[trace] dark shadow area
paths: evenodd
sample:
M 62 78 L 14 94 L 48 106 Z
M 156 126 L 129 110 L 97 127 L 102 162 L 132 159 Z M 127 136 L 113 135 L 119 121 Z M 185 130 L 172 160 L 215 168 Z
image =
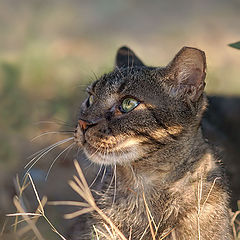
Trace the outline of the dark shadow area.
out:
M 204 137 L 208 139 L 209 143 L 213 145 L 215 148 L 226 169 L 226 173 L 229 179 L 229 184 L 232 197 L 231 201 L 231 205 L 233 210 L 237 210 L 237 202 L 240 198 L 240 182 L 239 178 L 240 174 L 240 97 L 211 96 L 208 97 L 209 105 L 207 110 L 205 113 L 204 118 L 202 122 L 203 130 Z

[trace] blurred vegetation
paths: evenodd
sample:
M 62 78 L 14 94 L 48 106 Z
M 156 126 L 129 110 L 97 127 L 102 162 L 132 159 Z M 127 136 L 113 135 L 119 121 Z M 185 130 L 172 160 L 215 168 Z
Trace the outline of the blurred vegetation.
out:
M 24 136 L 28 136 L 31 138 L 36 135 L 36 128 L 33 124 L 42 120 L 60 119 L 69 123 L 73 123 L 74 115 L 74 107 L 77 100 L 79 87 L 67 86 L 63 83 L 57 81 L 59 80 L 54 76 L 52 66 L 45 61 L 40 59 L 26 59 L 25 61 L 15 62 L 2 61 L 0 65 L 0 76 L 1 80 L 0 97 L 0 121 L 1 131 L 0 136 L 1 140 L 0 165 L 4 163 L 11 165 L 11 162 L 16 162 L 16 152 L 12 150 L 16 148 L 14 139 Z M 24 85 L 26 78 L 24 75 L 31 79 L 31 83 Z M 49 100 L 49 95 L 55 96 Z M 28 65 L 31 64 L 31 66 L 26 69 L 26 65 Z
M 5 62 L 1 64 L 1 73 L 3 81 L 2 91 L 1 93 L 0 102 L 1 106 L 0 111 L 1 116 L 0 123 L 3 127 L 4 125 L 8 131 L 15 130 L 19 130 L 23 129 L 27 125 L 29 125 L 29 120 L 26 116 L 30 115 L 32 106 L 28 105 L 28 97 L 24 90 L 20 85 L 20 75 L 21 73 L 18 65 Z

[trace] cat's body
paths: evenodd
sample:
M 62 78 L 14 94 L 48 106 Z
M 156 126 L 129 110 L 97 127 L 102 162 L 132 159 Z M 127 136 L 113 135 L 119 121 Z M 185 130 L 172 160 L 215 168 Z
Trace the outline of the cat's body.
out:
M 76 143 L 82 147 L 91 161 L 105 165 L 112 165 L 112 174 L 107 174 L 102 185 L 101 193 L 97 199 L 97 204 L 127 238 L 138 240 L 142 239 L 147 240 L 153 239 L 153 235 L 158 239 L 169 239 L 186 240 L 190 239 L 215 240 L 232 239 L 228 206 L 228 195 L 222 170 L 210 147 L 203 139 L 200 125 L 203 113 L 207 105 L 205 96 L 203 92 L 206 66 L 204 53 L 198 49 L 190 48 L 183 48 L 166 68 L 145 67 L 130 49 L 123 47 L 118 52 L 115 70 L 96 81 L 88 90 L 90 97 L 83 103 L 75 136 Z M 109 233 L 104 225 L 104 221 L 94 213 L 83 217 L 72 229 L 72 240 L 97 239 L 96 234 L 97 229 L 101 239 L 108 239 Z

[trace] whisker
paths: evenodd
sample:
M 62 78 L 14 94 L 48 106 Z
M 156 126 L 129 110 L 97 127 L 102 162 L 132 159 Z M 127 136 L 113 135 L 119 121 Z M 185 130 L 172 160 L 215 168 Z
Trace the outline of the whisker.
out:
M 85 172 L 88 172 L 89 168 L 93 165 L 93 162 L 90 161 L 86 158 L 84 159 L 88 160 L 89 164 L 88 166 L 84 168 Z
M 23 167 L 25 168 L 36 158 L 39 156 L 45 151 L 49 149 L 57 143 L 55 143 L 38 151 L 34 153 L 28 157 L 27 158 L 27 159 L 31 159 L 30 162 L 29 162 Z
M 47 124 L 53 124 L 57 125 L 62 126 L 73 128 L 76 126 L 72 125 L 71 125 L 67 123 L 63 122 L 48 121 L 39 121 L 33 124 L 36 124 L 34 125 Z
M 65 152 L 69 149 L 71 149 L 75 143 L 73 143 L 71 144 L 58 154 L 56 158 L 54 159 L 49 168 L 47 174 L 45 178 L 45 182 L 46 181 L 53 166 L 57 159 Z
M 79 159 L 79 156 L 80 152 L 83 152 L 83 148 L 82 150 L 80 147 L 78 147 L 76 157 L 77 155 L 77 159 Z
M 59 141 L 58 142 L 53 144 L 38 151 L 27 158 L 27 159 L 31 159 L 31 161 L 27 163 L 24 167 L 25 168 L 33 162 L 34 160 L 35 159 L 39 156 L 44 152 L 51 148 L 52 147 L 59 143 L 61 143 L 65 141 L 71 139 L 69 138 L 67 139 L 66 139 Z M 30 158 L 35 157 L 32 159 Z M 73 139 L 73 137 L 70 138 Z
M 105 193 L 105 194 L 109 191 L 111 186 L 113 182 L 114 177 L 114 173 L 113 172 L 112 177 L 110 183 Z
M 69 154 L 71 150 L 75 147 L 77 147 L 77 145 L 75 144 L 71 147 L 73 148 L 68 149 L 68 151 L 67 151 L 63 160 L 64 161 L 65 161 Z
M 96 150 L 91 156 L 87 157 L 85 156 L 83 159 L 88 161 L 89 162 L 91 163 L 86 167 L 83 169 L 85 170 L 85 174 L 88 174 L 86 172 L 88 172 L 88 170 L 94 163 L 89 159 L 92 157 L 96 154 L 101 147 L 102 145 L 97 149 Z M 79 159 L 79 155 L 80 151 L 83 152 L 84 152 L 83 149 L 78 148 L 77 155 L 77 159 Z
M 95 79 L 93 80 L 95 81 L 99 79 L 99 78 L 93 70 L 91 70 L 92 73 Z
M 61 119 L 56 119 L 56 118 L 53 120 L 57 120 L 55 121 L 61 124 L 67 126 L 76 128 L 75 127 L 75 121 L 72 120 L 71 123 L 65 121 Z
M 101 179 L 101 183 L 102 183 L 106 172 L 106 168 L 107 168 L 105 164 L 104 169 L 104 171 Z M 106 154 L 105 150 L 104 152 L 104 157 L 102 158 L 105 158 Z
M 30 158 L 34 157 L 34 159 L 42 154 L 42 153 L 50 148 L 56 144 L 60 142 L 58 142 L 53 144 L 52 144 L 49 146 L 39 150 L 40 151 L 38 151 L 34 153 L 28 157 L 27 158 L 27 159 L 31 159 L 32 162 L 34 160 Z M 31 163 L 27 163 L 24 168 L 25 168 Z
M 102 169 L 103 164 L 101 164 L 101 165 L 98 172 L 96 176 L 92 182 L 89 186 L 90 189 L 96 181 Z
M 33 157 L 37 155 L 39 155 L 43 152 L 51 147 L 52 145 L 49 146 L 44 148 L 38 151 L 27 157 L 27 159 L 31 159 Z M 27 167 L 27 165 L 24 166 Z M 29 164 L 28 162 L 27 164 Z
M 89 159 L 93 157 L 98 151 L 102 146 L 102 144 L 101 144 L 92 155 L 89 156 Z
M 46 135 L 53 134 L 65 134 L 74 133 L 74 131 L 72 130 L 68 130 L 70 131 L 55 131 L 45 132 L 31 139 L 32 142 L 41 137 Z
M 107 165 L 106 167 L 105 165 L 104 170 L 101 180 L 101 184 L 102 183 L 106 173 Z
M 103 165 L 101 163 L 101 166 L 96 176 L 91 184 L 90 184 L 89 188 L 94 184 L 98 177 L 101 171 Z M 92 156 L 93 157 L 98 151 L 102 146 L 103 145 L 102 143 L 90 157 L 89 155 L 89 158 L 90 160 Z
M 114 176 L 113 174 L 109 185 L 107 189 L 106 193 L 109 191 L 111 186 L 113 182 L 113 178 Z M 109 151 L 107 147 L 106 151 L 106 155 L 108 155 Z M 115 172 L 112 172 L 112 166 L 110 166 L 111 168 L 111 172 L 112 174 Z
M 80 158 L 80 154 L 84 153 L 83 149 L 78 146 L 77 147 L 76 159 L 79 161 L 80 160 L 84 160 L 82 161 L 87 160 L 88 160 L 88 162 L 90 162 L 90 163 L 87 167 L 84 168 L 84 173 L 85 173 L 87 168 L 90 167 L 91 164 L 94 164 L 87 159 L 88 158 L 84 155 L 85 156 Z
M 117 184 L 117 180 L 116 167 L 116 163 L 114 166 L 114 177 L 115 175 L 114 180 L 115 178 L 114 187 L 114 192 L 112 204 L 113 205 L 115 201 L 116 197 Z
M 84 157 L 80 159 L 85 160 L 90 163 L 89 164 L 88 166 L 84 168 L 85 175 L 87 175 L 87 174 L 89 167 L 93 165 L 94 163 L 91 161 L 84 155 Z M 79 156 L 81 152 L 84 153 L 83 149 L 82 149 L 78 147 L 77 154 L 77 158 L 79 161 L 80 157 Z
M 49 149 L 41 154 L 38 158 L 36 157 L 31 160 L 24 168 L 25 168 L 31 164 L 32 162 L 32 164 L 28 169 L 24 176 L 26 176 L 32 168 L 39 160 L 53 149 L 60 145 L 61 145 L 75 138 L 73 137 L 66 139 L 59 142 L 55 144 Z M 35 161 L 33 160 L 36 159 Z

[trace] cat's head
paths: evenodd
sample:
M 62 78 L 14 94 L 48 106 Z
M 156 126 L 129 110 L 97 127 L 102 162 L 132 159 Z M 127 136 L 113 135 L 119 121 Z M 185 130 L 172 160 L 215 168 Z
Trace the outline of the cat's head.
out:
M 117 52 L 115 68 L 112 72 L 104 75 L 87 88 L 89 94 L 88 98 L 82 104 L 75 136 L 75 141 L 82 148 L 91 161 L 98 163 L 111 164 L 115 163 L 122 164 L 138 160 L 147 156 L 150 152 L 159 150 L 168 145 L 175 144 L 183 137 L 193 137 L 199 127 L 202 115 L 206 105 L 205 97 L 203 92 L 205 84 L 206 61 L 204 52 L 195 48 L 185 47 L 181 49 L 170 63 L 165 67 L 151 67 L 145 66 L 139 58 L 127 47 L 122 47 Z

